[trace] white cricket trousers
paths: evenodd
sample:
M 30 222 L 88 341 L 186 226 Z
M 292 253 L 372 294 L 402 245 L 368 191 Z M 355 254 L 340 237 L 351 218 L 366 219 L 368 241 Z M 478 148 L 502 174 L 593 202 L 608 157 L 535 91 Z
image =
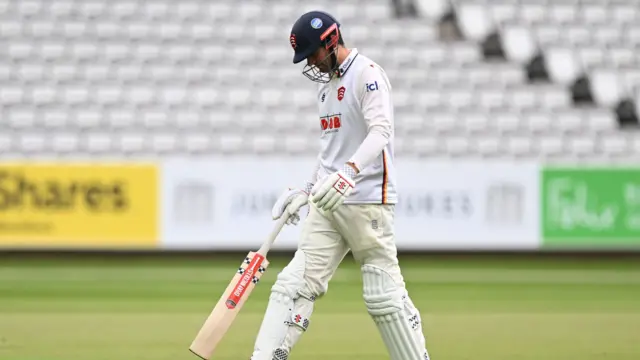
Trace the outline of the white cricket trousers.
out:
M 347 253 L 351 250 L 355 260 L 361 265 L 368 264 L 378 266 L 390 274 L 399 287 L 404 288 L 405 284 L 400 269 L 397 257 L 397 250 L 394 238 L 394 205 L 366 204 L 344 204 L 332 213 L 326 213 L 316 207 L 313 203 L 309 201 L 309 213 L 302 226 L 298 248 L 304 252 L 306 260 L 304 278 L 309 295 L 315 297 L 322 296 L 327 291 L 330 280 Z

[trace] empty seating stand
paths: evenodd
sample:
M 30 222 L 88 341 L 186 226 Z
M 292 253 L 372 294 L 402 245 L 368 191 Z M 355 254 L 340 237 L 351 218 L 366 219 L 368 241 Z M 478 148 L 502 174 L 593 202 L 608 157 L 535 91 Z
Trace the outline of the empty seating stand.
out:
M 387 71 L 393 84 L 396 109 L 396 138 L 399 155 L 417 157 L 571 159 L 640 160 L 640 139 L 638 133 L 620 129 L 615 108 L 626 98 L 639 105 L 640 100 L 640 0 L 416 0 L 418 18 L 395 18 L 390 0 L 321 1 L 281 0 L 272 1 L 130 0 L 25 0 L 0 3 L 0 145 L 0 156 L 54 156 L 140 157 L 207 153 L 299 156 L 316 153 L 319 130 L 313 84 L 301 75 L 301 66 L 291 64 L 292 52 L 287 42 L 291 25 L 304 10 L 327 9 L 340 19 L 346 44 L 377 60 Z M 463 37 L 457 40 L 441 40 L 441 20 L 452 12 Z M 485 56 L 482 43 L 492 34 L 498 34 L 505 58 L 496 60 Z M 587 105 L 575 103 L 571 86 L 586 77 L 593 102 Z M 549 81 L 531 81 L 526 66 L 541 53 Z

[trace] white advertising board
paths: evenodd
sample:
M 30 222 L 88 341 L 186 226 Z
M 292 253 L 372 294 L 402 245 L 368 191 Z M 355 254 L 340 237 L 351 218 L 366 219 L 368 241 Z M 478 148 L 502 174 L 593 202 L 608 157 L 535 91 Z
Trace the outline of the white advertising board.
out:
M 488 250 L 519 249 L 538 249 L 540 242 L 538 221 L 539 215 L 538 165 L 533 163 L 462 162 L 458 161 L 437 162 L 413 159 L 398 161 L 397 168 L 399 192 L 399 200 L 396 206 L 396 236 L 400 249 Z
M 198 159 L 170 159 L 163 164 L 161 187 L 162 191 L 161 231 L 163 248 L 172 249 L 257 249 L 273 228 L 271 209 L 277 198 L 287 187 L 302 186 L 311 175 L 315 159 L 235 158 L 214 157 Z M 273 249 L 290 249 L 296 246 L 299 227 L 287 226 L 280 234 Z
M 399 250 L 505 250 L 536 249 L 540 247 L 539 216 L 538 165 L 533 163 L 437 162 L 414 159 L 403 159 L 396 164 L 399 190 L 399 202 L 396 206 L 396 240 Z M 277 197 L 289 186 L 299 186 L 307 180 L 314 165 L 314 158 L 216 158 L 171 160 L 164 163 L 162 174 L 162 245 L 168 249 L 212 249 L 245 250 L 258 248 L 272 227 L 271 208 Z M 296 249 L 300 226 L 286 226 L 273 249 Z

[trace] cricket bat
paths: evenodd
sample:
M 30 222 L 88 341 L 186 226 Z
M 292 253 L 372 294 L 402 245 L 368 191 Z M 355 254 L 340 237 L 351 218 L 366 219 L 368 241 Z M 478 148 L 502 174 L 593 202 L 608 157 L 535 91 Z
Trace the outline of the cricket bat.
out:
M 197 334 L 189 348 L 192 353 L 205 360 L 209 360 L 222 339 L 232 325 L 234 320 L 262 276 L 268 268 L 269 262 L 266 257 L 271 246 L 287 220 L 287 216 L 282 216 L 277 222 L 271 233 L 257 252 L 249 252 L 219 300 Z

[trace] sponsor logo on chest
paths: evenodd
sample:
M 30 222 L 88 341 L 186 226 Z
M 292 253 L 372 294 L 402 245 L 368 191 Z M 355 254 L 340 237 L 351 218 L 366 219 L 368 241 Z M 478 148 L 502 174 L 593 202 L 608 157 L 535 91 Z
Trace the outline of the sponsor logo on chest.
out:
M 333 115 L 328 115 L 320 118 L 320 123 L 323 136 L 326 134 L 338 132 L 341 127 L 341 114 L 331 114 Z

